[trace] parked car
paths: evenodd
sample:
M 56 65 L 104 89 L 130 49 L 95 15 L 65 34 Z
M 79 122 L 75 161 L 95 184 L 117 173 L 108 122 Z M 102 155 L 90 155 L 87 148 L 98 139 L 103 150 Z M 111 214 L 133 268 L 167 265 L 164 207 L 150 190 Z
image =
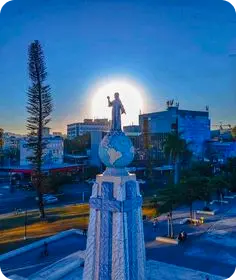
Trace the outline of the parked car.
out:
M 15 183 L 15 187 L 18 189 L 32 191 L 30 190 L 34 190 L 34 187 L 31 181 L 27 182 L 23 182 L 19 180 L 18 179 Z
M 43 200 L 44 204 L 50 204 L 58 202 L 58 198 L 56 196 L 49 194 L 43 194 Z M 37 195 L 35 198 L 36 202 L 37 201 L 39 200 Z
M 58 198 L 52 195 L 48 194 L 44 194 L 43 196 L 43 200 L 45 204 L 52 204 L 58 202 Z
M 34 188 L 33 184 L 31 183 L 33 182 L 29 182 L 23 185 L 24 190 L 25 189 L 28 190 L 33 190 Z

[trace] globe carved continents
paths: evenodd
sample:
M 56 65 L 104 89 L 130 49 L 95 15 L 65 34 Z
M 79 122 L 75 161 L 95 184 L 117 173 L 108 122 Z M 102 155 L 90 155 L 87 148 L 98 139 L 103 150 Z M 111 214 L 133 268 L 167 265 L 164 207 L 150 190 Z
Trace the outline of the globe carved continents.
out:
M 134 149 L 131 140 L 122 132 L 120 132 L 112 131 L 105 136 L 101 142 L 99 148 L 99 155 L 101 160 L 107 167 L 120 168 L 127 166 L 132 162 L 134 155 Z
M 122 154 L 118 151 L 117 151 L 113 148 L 109 148 L 108 151 L 107 150 L 110 159 L 109 162 L 113 165 L 118 159 L 122 157 Z

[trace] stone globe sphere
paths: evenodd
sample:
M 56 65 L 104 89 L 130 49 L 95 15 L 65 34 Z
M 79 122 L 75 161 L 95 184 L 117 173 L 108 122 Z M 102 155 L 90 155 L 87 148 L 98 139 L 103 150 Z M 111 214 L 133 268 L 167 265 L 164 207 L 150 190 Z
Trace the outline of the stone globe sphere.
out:
M 106 167 L 113 168 L 123 168 L 129 165 L 132 161 L 134 157 L 134 148 L 132 143 L 129 137 L 128 137 L 122 132 L 112 131 L 105 135 L 105 136 L 102 140 L 99 147 L 99 157 Z

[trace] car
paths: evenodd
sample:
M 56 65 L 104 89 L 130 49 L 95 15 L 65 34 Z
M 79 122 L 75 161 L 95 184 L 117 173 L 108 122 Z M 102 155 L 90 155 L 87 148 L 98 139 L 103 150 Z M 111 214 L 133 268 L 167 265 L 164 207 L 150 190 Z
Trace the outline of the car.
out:
M 34 186 L 33 186 L 32 182 L 29 182 L 23 183 L 20 181 L 16 181 L 16 188 L 20 189 L 25 190 L 31 191 L 34 190 Z
M 44 194 L 42 195 L 43 199 L 55 198 L 55 196 L 51 194 Z
M 56 196 L 49 194 L 43 194 L 43 196 L 42 196 L 44 204 L 50 204 L 58 202 L 58 198 Z M 36 195 L 35 200 L 38 201 L 38 196 L 37 197 Z
M 23 186 L 25 190 L 33 190 L 34 188 L 33 184 L 31 183 L 33 182 L 29 182 Z
M 44 199 L 44 203 L 47 204 L 52 204 L 58 202 L 58 199 L 55 197 L 50 197 L 46 199 Z
M 50 204 L 58 202 L 58 198 L 52 195 L 48 194 L 44 194 L 43 196 L 43 200 L 45 204 Z

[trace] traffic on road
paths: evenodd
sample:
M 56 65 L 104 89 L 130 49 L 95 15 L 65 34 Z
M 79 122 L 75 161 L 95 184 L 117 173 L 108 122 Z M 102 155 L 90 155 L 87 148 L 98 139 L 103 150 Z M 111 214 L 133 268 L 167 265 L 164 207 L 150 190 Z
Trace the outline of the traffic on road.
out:
M 10 182 L 2 182 L 0 185 L 0 215 L 9 213 L 14 212 L 18 209 L 19 210 L 30 210 L 37 209 L 38 207 L 37 195 L 35 190 L 30 182 L 25 183 L 21 183 L 21 185 L 16 185 L 13 190 L 9 183 Z M 88 202 L 89 198 L 91 194 L 91 189 L 92 185 L 85 182 L 79 182 L 81 183 L 70 184 L 62 186 L 59 193 L 55 194 L 44 194 L 43 197 L 44 204 L 48 207 L 52 207 L 66 205 Z

